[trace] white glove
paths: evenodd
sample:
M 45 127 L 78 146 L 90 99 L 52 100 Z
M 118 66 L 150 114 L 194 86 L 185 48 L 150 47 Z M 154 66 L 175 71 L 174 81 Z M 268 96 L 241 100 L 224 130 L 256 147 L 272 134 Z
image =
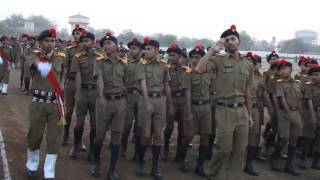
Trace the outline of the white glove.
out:
M 0 57 L 0 65 L 4 64 L 3 63 L 3 60 L 1 56 Z
M 38 70 L 43 78 L 46 78 L 51 69 L 51 64 L 48 62 L 39 62 L 37 66 Z

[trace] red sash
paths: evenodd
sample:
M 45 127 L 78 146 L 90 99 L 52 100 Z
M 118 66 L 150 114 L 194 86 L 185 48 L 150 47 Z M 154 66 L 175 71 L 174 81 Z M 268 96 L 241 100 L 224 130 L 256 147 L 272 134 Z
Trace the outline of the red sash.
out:
M 63 101 L 64 95 L 64 93 L 53 71 L 51 70 L 50 70 L 47 76 L 47 78 L 54 89 L 56 98 L 57 100 L 57 104 L 60 117 L 58 124 L 63 126 L 66 125 L 65 116 L 65 110 Z M 39 58 L 40 62 L 46 62 L 43 55 L 39 52 L 37 53 L 36 54 L 38 58 Z

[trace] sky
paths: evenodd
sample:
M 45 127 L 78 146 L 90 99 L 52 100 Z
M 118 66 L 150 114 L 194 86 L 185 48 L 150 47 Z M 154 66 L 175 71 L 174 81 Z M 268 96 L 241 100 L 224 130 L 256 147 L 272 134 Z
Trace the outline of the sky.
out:
M 218 39 L 223 31 L 229 28 L 231 24 L 236 24 L 238 32 L 244 30 L 250 35 L 255 38 L 271 41 L 274 35 L 278 41 L 293 38 L 296 30 L 308 29 L 320 32 L 320 0 L 219 0 L 126 0 L 89 0 L 85 1 L 79 0 L 8 0 L 2 0 L 1 4 L 0 21 L 13 14 L 22 14 L 26 17 L 33 15 L 42 15 L 48 18 L 58 25 L 58 29 L 65 27 L 70 28 L 68 21 L 68 16 L 80 13 L 90 18 L 90 26 L 96 29 L 103 28 L 108 28 L 118 33 L 125 29 L 130 29 L 143 35 L 150 35 L 156 33 L 164 33 L 177 35 L 179 37 L 185 36 L 189 37 Z

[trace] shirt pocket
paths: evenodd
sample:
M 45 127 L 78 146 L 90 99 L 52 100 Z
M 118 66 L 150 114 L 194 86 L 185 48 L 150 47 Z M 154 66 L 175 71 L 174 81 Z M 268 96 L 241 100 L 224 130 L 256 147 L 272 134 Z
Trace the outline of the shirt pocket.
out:
M 79 62 L 80 66 L 81 74 L 85 74 L 86 75 L 90 73 L 90 67 L 88 62 L 86 61 L 81 61 Z

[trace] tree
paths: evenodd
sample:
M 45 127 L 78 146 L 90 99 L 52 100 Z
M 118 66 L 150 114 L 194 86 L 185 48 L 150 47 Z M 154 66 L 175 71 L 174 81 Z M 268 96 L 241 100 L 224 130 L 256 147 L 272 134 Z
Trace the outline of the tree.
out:
M 280 52 L 287 53 L 301 54 L 302 53 L 310 52 L 311 48 L 311 45 L 306 44 L 300 39 L 293 39 L 289 40 L 283 41 L 279 43 Z
M 55 24 L 50 21 L 50 20 L 46 18 L 41 15 L 38 16 L 34 15 L 32 16 L 31 16 L 26 20 L 33 22 L 34 24 L 34 33 L 37 35 L 38 34 L 44 30 L 52 28 L 56 26 Z
M 240 50 L 248 51 L 251 50 L 254 44 L 255 40 L 248 35 L 246 31 L 242 31 L 241 33 L 240 31 L 240 37 L 241 41 L 240 46 Z
M 69 32 L 67 28 L 65 27 L 63 28 L 62 28 L 58 34 L 58 38 L 65 40 L 70 40 L 71 39 L 71 35 L 70 37 Z

